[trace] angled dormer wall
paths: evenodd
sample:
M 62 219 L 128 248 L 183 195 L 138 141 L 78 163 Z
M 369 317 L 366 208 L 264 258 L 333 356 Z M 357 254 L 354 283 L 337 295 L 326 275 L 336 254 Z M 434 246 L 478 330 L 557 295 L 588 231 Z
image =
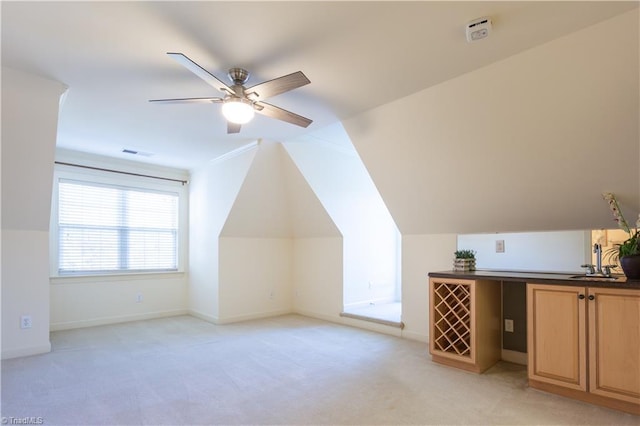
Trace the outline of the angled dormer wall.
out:
M 333 253 L 318 253 L 314 256 L 299 256 L 299 246 L 314 246 L 323 239 L 340 242 L 341 235 L 311 189 L 280 144 L 263 140 L 257 148 L 253 162 L 221 233 L 220 244 L 220 321 L 225 322 L 294 312 L 294 298 L 305 299 L 305 292 L 293 290 L 293 275 L 296 270 L 296 280 L 304 285 L 307 275 L 298 267 L 296 262 L 302 262 L 309 267 L 319 261 L 318 269 L 323 270 L 327 279 L 335 281 L 337 275 L 331 271 L 340 270 L 342 263 L 335 261 Z M 341 253 L 340 244 L 328 245 Z
M 399 271 L 397 263 L 399 235 L 390 216 L 358 157 L 347 138 L 345 148 L 335 148 L 344 141 L 344 132 L 338 124 L 335 129 L 326 129 L 307 140 L 282 144 L 263 140 L 241 155 L 213 162 L 203 170 L 193 174 L 191 186 L 191 307 L 195 314 L 218 323 L 232 322 L 293 312 L 336 321 L 346 303 L 396 298 Z M 352 286 L 345 291 L 345 280 Z
M 628 12 L 369 111 L 344 122 L 347 131 L 387 204 L 403 235 L 414 234 L 547 231 L 606 228 L 611 225 L 610 213 L 602 201 L 601 192 L 615 192 L 633 214 L 640 205 L 640 146 L 639 9 Z
M 224 323 L 300 311 L 321 317 L 324 311 L 335 312 L 335 318 L 341 309 L 342 267 L 342 236 L 280 143 L 263 141 L 249 146 L 242 153 L 217 160 L 193 174 L 191 183 L 190 264 L 190 307 L 194 314 L 217 323 Z
M 400 235 L 386 206 L 341 124 L 337 123 L 320 129 L 285 143 L 285 147 L 303 174 L 344 237 L 344 274 L 343 303 L 345 308 L 381 302 L 386 303 L 400 300 L 400 282 L 399 253 Z
M 219 318 L 219 236 L 255 155 L 255 146 L 258 144 L 254 143 L 241 148 L 222 158 L 214 160 L 199 170 L 192 172 L 190 187 L 189 240 L 189 309 L 192 314 L 209 321 L 218 322 Z

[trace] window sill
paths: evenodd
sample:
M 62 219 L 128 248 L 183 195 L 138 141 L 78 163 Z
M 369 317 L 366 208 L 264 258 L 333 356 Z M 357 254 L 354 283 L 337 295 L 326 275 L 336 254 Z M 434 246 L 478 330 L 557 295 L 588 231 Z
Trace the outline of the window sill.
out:
M 115 282 L 160 279 L 180 279 L 185 277 L 185 273 L 180 271 L 175 272 L 161 272 L 139 273 L 126 273 L 103 274 L 81 275 L 55 276 L 50 276 L 50 284 L 87 283 L 107 282 L 111 281 Z

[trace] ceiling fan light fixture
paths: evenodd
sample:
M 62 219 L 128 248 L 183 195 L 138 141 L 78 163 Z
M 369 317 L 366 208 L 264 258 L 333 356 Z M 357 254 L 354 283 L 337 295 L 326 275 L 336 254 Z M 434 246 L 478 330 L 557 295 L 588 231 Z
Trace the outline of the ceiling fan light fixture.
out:
M 255 112 L 251 101 L 236 97 L 231 97 L 224 101 L 222 108 L 222 113 L 229 122 L 237 124 L 243 124 L 247 123 L 253 119 Z

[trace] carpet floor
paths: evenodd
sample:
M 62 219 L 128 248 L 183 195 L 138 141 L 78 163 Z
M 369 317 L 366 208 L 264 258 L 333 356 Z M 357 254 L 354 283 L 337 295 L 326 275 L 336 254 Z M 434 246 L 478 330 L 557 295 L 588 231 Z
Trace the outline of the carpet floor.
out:
M 502 362 L 483 374 L 477 375 L 438 365 L 430 361 L 426 344 L 295 315 L 224 325 L 216 325 L 188 316 L 175 317 L 51 333 L 52 353 L 2 361 L 2 423 L 17 424 L 25 418 L 45 424 L 105 425 L 306 425 L 503 424 L 640 425 L 640 417 L 575 401 L 528 388 L 525 367 Z

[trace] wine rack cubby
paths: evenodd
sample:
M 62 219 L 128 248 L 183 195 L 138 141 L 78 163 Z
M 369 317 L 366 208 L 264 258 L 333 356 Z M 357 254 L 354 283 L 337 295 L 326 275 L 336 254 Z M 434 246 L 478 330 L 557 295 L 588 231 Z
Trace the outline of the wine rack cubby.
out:
M 433 296 L 434 322 L 434 334 L 433 338 L 434 350 L 457 355 L 463 357 L 471 357 L 471 286 L 467 284 L 456 284 L 443 282 L 434 284 Z
M 430 278 L 430 351 L 433 361 L 475 372 L 482 372 L 497 362 L 501 356 L 501 293 L 499 281 L 458 279 L 446 279 Z

